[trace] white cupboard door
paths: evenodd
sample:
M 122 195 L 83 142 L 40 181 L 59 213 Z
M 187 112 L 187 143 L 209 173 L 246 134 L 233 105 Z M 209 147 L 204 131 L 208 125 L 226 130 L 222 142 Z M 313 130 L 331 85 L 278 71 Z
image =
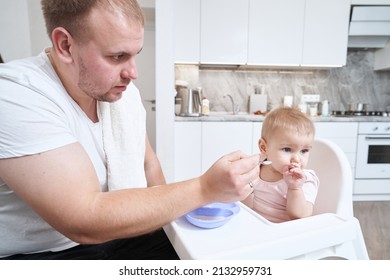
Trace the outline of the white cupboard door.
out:
M 201 175 L 201 122 L 175 122 L 174 152 L 174 181 L 180 181 L 189 179 L 197 177 Z
M 350 9 L 350 0 L 306 0 L 304 40 L 302 66 L 341 66 L 346 65 L 348 38 L 349 19 Z
M 357 145 L 358 123 L 356 122 L 334 123 L 336 122 L 315 122 L 316 132 L 316 138 L 322 138 L 330 140 L 337 144 L 343 151 L 347 157 L 351 165 L 352 171 L 354 175 L 355 160 L 356 162 Z
M 253 65 L 268 65 L 299 66 L 302 58 L 303 37 L 304 11 L 305 0 L 250 0 L 249 18 L 248 51 L 248 64 Z
M 249 0 L 201 0 L 201 63 L 206 64 L 245 64 L 247 60 L 248 22 L 248 8 Z
M 258 143 L 261 137 L 261 133 L 262 127 L 263 122 L 253 122 L 253 126 L 252 141 L 252 154 L 259 154 L 260 152 L 259 148 Z
M 385 47 L 381 49 L 376 50 L 374 54 L 374 70 L 390 70 L 390 41 L 388 41 Z
M 173 12 L 174 18 L 174 57 L 175 63 L 199 63 L 200 57 L 200 0 L 174 0 L 174 8 Z
M 252 151 L 252 122 L 203 122 L 202 127 L 202 172 L 204 172 L 210 168 L 210 166 L 222 156 L 232 152 L 240 150 L 248 155 L 250 155 Z

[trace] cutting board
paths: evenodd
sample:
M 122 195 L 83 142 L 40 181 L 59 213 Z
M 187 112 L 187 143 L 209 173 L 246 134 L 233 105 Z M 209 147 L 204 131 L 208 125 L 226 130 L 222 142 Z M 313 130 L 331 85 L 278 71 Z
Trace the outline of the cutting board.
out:
M 250 104 L 249 109 L 250 113 L 253 113 L 257 111 L 266 112 L 267 110 L 267 95 L 263 94 L 252 94 L 250 97 Z

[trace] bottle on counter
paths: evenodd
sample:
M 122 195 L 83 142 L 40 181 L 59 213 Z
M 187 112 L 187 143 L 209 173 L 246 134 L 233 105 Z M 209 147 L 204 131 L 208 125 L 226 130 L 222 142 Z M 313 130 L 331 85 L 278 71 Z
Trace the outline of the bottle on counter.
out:
M 180 115 L 181 111 L 182 102 L 182 98 L 180 97 L 175 97 L 175 115 L 178 116 Z
M 321 115 L 324 117 L 328 117 L 329 115 L 329 104 L 328 100 L 324 100 L 322 103 Z
M 203 96 L 202 103 L 202 115 L 209 115 L 210 110 L 209 107 L 209 101 L 206 96 Z

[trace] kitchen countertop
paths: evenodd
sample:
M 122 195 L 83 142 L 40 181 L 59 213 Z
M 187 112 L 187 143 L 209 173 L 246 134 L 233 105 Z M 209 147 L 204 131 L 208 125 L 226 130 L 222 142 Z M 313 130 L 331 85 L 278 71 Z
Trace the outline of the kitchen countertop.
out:
M 234 121 L 241 122 L 260 122 L 264 121 L 265 116 L 245 113 L 241 113 L 236 115 L 230 113 L 222 112 L 210 112 L 210 115 L 206 116 L 194 117 L 187 117 L 175 116 L 175 121 L 184 122 L 194 122 L 198 121 L 203 122 L 211 121 L 216 122 L 220 121 L 221 122 L 229 121 L 234 122 Z M 320 116 L 316 117 L 312 117 L 314 122 L 390 122 L 390 116 L 385 117 L 377 116 L 364 116 L 342 117 L 337 117 L 333 116 L 325 117 Z

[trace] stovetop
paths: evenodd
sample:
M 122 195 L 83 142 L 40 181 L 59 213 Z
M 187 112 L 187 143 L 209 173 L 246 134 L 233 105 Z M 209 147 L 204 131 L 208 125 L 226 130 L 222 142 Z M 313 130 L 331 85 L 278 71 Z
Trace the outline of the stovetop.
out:
M 332 116 L 337 117 L 342 117 L 367 116 L 372 116 L 385 117 L 390 116 L 390 112 L 384 111 L 332 111 L 331 114 Z

